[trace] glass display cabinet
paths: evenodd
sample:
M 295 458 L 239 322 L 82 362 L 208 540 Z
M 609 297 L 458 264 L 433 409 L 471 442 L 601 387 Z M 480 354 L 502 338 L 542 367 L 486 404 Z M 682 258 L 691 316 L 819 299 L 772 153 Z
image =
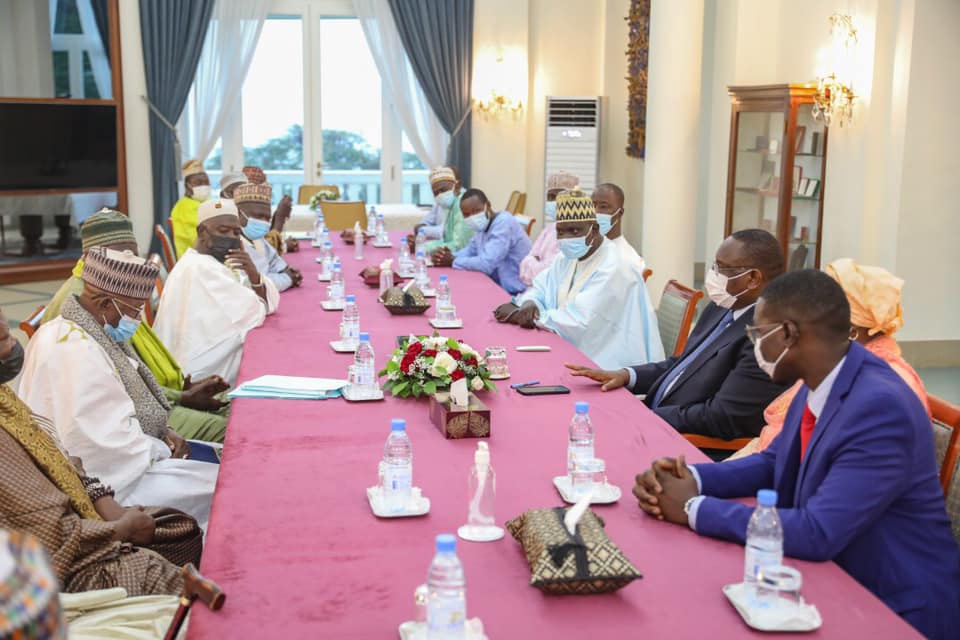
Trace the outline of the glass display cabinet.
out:
M 780 242 L 787 260 L 787 269 L 819 268 L 828 130 L 822 121 L 814 120 L 811 110 L 816 90 L 816 84 L 790 84 L 727 87 L 731 98 L 731 122 L 725 224 L 725 234 L 748 228 L 762 228 L 774 234 Z

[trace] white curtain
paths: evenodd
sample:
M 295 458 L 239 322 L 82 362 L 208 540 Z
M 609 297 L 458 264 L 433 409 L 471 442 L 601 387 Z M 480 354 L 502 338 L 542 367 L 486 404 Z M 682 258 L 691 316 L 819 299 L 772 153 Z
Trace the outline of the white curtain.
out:
M 392 102 L 401 124 L 418 157 L 429 169 L 444 164 L 450 135 L 444 130 L 421 89 L 400 38 L 392 13 L 386 0 L 353 0 L 354 9 L 363 29 L 371 53 L 387 91 L 387 96 Z
M 191 158 L 205 159 L 211 152 L 222 133 L 231 111 L 241 96 L 242 87 L 270 6 L 270 0 L 217 0 L 209 26 L 194 80 L 187 103 L 178 125 L 179 135 L 184 160 Z
M 0 97 L 31 97 L 54 98 L 51 33 L 51 21 L 48 3 L 33 0 L 0 0 Z

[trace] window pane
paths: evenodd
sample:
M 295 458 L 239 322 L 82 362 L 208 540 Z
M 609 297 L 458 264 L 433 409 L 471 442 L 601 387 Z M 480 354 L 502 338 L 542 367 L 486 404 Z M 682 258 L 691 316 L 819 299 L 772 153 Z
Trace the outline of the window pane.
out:
M 83 33 L 80 21 L 76 0 L 59 0 L 56 6 L 56 11 L 54 19 L 54 33 L 59 34 L 81 34 Z
M 83 66 L 84 98 L 89 99 L 98 99 L 101 97 L 98 91 L 95 80 L 89 55 L 85 50 L 83 53 Z
M 432 190 L 429 183 L 429 172 L 415 152 L 405 132 L 402 136 L 403 203 L 420 204 L 431 204 L 433 200 Z
M 54 78 L 54 92 L 56 97 L 70 97 L 69 54 L 65 51 L 52 51 L 53 58 Z
M 365 201 L 373 204 L 380 203 L 381 107 L 381 82 L 358 19 L 330 19 L 321 20 L 321 120 L 323 127 L 323 182 L 339 186 L 344 199 Z
M 277 203 L 282 195 L 289 194 L 296 200 L 298 187 L 303 184 L 303 57 L 302 22 L 300 18 L 270 17 L 265 23 L 245 81 L 242 93 L 244 164 L 260 166 L 268 175 L 268 180 L 273 185 L 273 200 Z

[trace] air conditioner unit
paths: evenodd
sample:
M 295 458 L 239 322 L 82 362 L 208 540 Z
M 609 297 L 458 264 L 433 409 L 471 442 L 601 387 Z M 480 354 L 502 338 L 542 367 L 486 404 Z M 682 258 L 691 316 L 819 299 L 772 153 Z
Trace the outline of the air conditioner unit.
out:
M 545 168 L 544 185 L 548 176 L 561 170 L 579 176 L 581 188 L 589 193 L 596 186 L 599 160 L 600 130 L 600 97 L 555 97 L 547 96 L 546 134 L 545 139 Z

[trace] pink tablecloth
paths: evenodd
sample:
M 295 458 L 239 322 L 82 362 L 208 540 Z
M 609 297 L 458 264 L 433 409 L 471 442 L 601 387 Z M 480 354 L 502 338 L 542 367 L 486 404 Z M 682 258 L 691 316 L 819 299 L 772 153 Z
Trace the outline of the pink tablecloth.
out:
M 466 520 L 467 477 L 477 440 L 445 441 L 428 421 L 426 401 L 388 399 L 380 403 L 349 404 L 344 401 L 235 400 L 201 568 L 229 594 L 225 608 L 216 614 L 195 606 L 189 638 L 396 638 L 398 624 L 412 618 L 414 587 L 424 582 L 436 533 L 453 532 Z M 694 462 L 706 459 L 626 391 L 602 394 L 596 385 L 566 375 L 561 363 L 586 359 L 555 335 L 495 324 L 491 309 L 509 297 L 482 274 L 435 269 L 430 274 L 449 273 L 454 301 L 467 326 L 449 333 L 478 348 L 506 345 L 513 378 L 484 399 L 492 409 L 491 459 L 498 475 L 497 516 L 502 523 L 530 508 L 558 506 L 561 502 L 550 480 L 565 470 L 566 430 L 576 400 L 590 401 L 598 456 L 606 460 L 610 480 L 624 490 L 619 504 L 595 507 L 609 533 L 645 576 L 615 595 L 550 597 L 529 586 L 529 571 L 519 546 L 509 535 L 495 543 L 457 542 L 468 584 L 468 615 L 482 618 L 490 638 L 602 637 L 607 638 L 740 638 L 750 633 L 720 591 L 743 576 L 743 547 L 700 537 L 684 528 L 652 520 L 640 512 L 630 492 L 634 476 L 656 456 L 684 453 Z M 306 273 L 303 288 L 284 293 L 279 312 L 248 336 L 239 378 L 242 382 L 263 374 L 344 377 L 352 356 L 333 353 L 327 343 L 336 337 L 340 314 L 320 310 L 326 287 L 317 281 L 316 251 L 305 245 L 287 259 Z M 826 623 L 817 635 L 827 637 L 905 638 L 914 635 L 906 624 L 835 565 L 791 561 L 803 571 L 805 596 L 818 606 Z M 377 466 L 392 417 L 406 418 L 415 453 L 414 482 L 433 503 L 429 516 L 381 521 L 371 514 L 364 490 L 375 483 Z M 391 352 L 397 335 L 431 332 L 427 316 L 393 317 L 375 301 L 375 290 L 365 287 L 356 275 L 363 265 L 378 263 L 393 252 L 367 248 L 367 261 L 355 261 L 352 248 L 340 247 L 349 293 L 357 293 L 363 330 L 371 332 L 379 366 Z M 529 380 L 571 387 L 570 396 L 524 397 L 509 389 L 507 383 Z M 518 353 L 513 347 L 526 344 L 550 344 L 549 353 Z

